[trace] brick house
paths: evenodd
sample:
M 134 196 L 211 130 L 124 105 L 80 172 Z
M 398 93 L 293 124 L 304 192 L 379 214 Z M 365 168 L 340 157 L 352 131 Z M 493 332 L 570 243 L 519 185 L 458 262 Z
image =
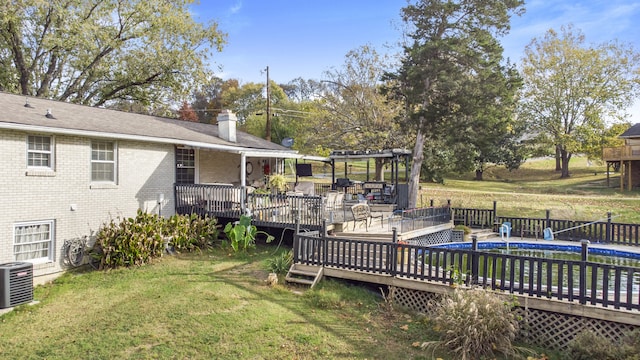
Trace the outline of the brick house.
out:
M 65 240 L 89 237 L 104 223 L 113 218 L 134 216 L 138 208 L 167 216 L 175 214 L 174 183 L 227 183 L 242 187 L 263 177 L 262 166 L 276 167 L 281 159 L 299 157 L 295 151 L 236 130 L 236 117 L 226 110 L 218 117 L 219 125 L 202 124 L 78 105 L 0 92 L 0 146 L 2 153 L 0 160 L 2 169 L 0 195 L 3 205 L 0 211 L 0 264 L 18 261 L 28 261 L 34 263 L 34 282 L 41 283 L 65 270 L 62 248 Z

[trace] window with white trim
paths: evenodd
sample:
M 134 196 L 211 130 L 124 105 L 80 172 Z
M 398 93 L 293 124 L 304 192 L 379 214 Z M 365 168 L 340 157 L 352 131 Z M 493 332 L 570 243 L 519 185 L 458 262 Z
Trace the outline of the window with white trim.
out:
M 27 165 L 29 168 L 48 169 L 54 170 L 54 144 L 52 136 L 45 136 L 29 135 L 27 138 Z
M 105 141 L 92 141 L 91 146 L 91 182 L 110 182 L 115 183 L 116 181 L 117 161 L 116 163 L 117 155 L 117 148 L 115 142 Z
M 47 220 L 38 222 L 18 223 L 14 224 L 14 235 L 13 250 L 15 261 L 23 261 L 40 262 L 53 261 L 54 237 L 54 220 Z
M 195 150 L 190 148 L 176 148 L 176 183 L 181 184 L 195 184 Z

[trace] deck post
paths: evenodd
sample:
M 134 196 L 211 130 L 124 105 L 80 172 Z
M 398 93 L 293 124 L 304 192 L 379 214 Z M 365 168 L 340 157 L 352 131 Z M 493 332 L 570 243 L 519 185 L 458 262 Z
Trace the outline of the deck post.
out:
M 607 212 L 607 219 L 606 230 L 605 241 L 608 243 L 610 243 L 612 238 L 612 214 L 611 212 Z
M 473 285 L 477 284 L 479 276 L 478 271 L 479 273 L 479 263 L 478 242 L 477 235 L 472 235 L 471 254 L 470 252 L 471 258 L 471 265 L 470 263 L 471 269 L 470 280 L 467 285 Z
M 492 213 L 493 219 L 490 220 L 491 225 L 492 224 L 496 223 L 498 218 L 497 211 L 497 201 L 494 200 L 493 203 L 493 208 Z
M 398 249 L 397 228 L 393 226 L 392 231 L 392 246 L 391 257 L 387 262 L 392 267 L 389 269 L 391 275 L 394 276 L 397 274 L 398 258 Z
M 579 276 L 580 276 L 579 281 L 580 286 L 579 289 L 579 300 L 580 304 L 586 304 L 587 276 L 586 269 L 586 265 L 588 258 L 588 248 L 590 241 L 582 239 L 581 242 L 581 256 Z

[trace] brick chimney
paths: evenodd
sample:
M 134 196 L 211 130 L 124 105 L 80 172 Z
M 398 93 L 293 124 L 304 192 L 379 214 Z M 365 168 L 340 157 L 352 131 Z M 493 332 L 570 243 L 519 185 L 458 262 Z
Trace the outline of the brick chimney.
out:
M 236 129 L 237 119 L 236 115 L 229 110 L 223 110 L 217 117 L 219 137 L 227 141 L 235 143 L 237 141 L 236 134 Z

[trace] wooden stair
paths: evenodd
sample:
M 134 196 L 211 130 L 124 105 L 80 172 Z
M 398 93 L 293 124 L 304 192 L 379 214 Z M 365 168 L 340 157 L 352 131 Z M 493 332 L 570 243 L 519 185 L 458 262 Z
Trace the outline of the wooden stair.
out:
M 290 283 L 295 283 L 303 285 L 309 285 L 309 288 L 313 288 L 319 281 L 323 275 L 323 267 L 319 266 L 299 264 L 294 263 L 289 270 L 285 278 L 286 281 Z
M 475 228 L 472 232 L 472 235 L 475 235 L 478 240 L 486 240 L 487 238 L 494 237 L 498 236 L 497 232 L 496 234 L 492 229 L 483 229 L 475 230 Z

